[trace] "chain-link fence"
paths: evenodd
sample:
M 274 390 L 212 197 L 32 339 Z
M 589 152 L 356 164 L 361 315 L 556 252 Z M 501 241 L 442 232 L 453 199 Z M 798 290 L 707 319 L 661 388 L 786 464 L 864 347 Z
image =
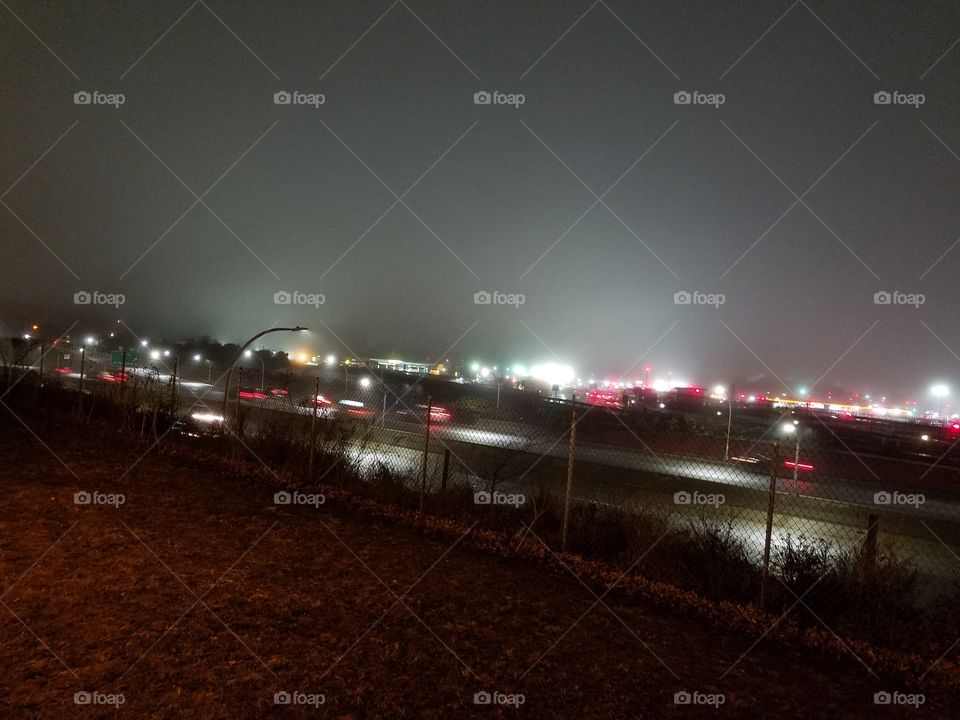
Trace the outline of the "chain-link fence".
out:
M 84 379 L 47 373 L 41 384 L 34 370 L 6 377 L 27 404 L 69 403 L 78 420 L 106 419 L 143 435 L 211 445 L 225 443 L 304 487 L 338 484 L 402 507 L 479 522 L 491 529 L 534 533 L 555 548 L 605 560 L 716 599 L 763 604 L 774 611 L 794 608 L 810 622 L 897 646 L 928 641 L 941 628 L 959 625 L 957 579 L 960 574 L 960 459 L 951 427 L 874 419 L 707 399 L 690 402 L 625 394 L 619 402 L 594 404 L 534 391 L 350 367 L 332 368 L 323 378 L 245 367 L 235 370 L 227 394 L 223 383 L 186 380 L 155 370 L 138 368 Z

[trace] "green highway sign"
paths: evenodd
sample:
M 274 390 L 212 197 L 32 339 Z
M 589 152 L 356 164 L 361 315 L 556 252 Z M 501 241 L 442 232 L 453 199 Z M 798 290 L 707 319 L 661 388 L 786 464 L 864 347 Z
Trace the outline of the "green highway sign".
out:
M 139 353 L 136 351 L 127 351 L 126 353 L 125 364 L 122 351 L 111 351 L 111 365 L 118 367 L 122 367 L 124 364 L 129 367 L 138 365 L 139 361 Z

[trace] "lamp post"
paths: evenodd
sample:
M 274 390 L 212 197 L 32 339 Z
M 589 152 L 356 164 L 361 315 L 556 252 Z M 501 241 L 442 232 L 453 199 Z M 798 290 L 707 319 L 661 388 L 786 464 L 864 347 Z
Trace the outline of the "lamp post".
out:
M 938 384 L 930 387 L 930 392 L 934 397 L 938 398 L 939 403 L 938 408 L 938 416 L 937 414 L 938 421 L 943 422 L 942 414 L 944 398 L 948 397 L 950 392 L 949 387 L 944 384 Z
M 237 357 L 230 365 L 228 369 L 224 388 L 222 408 L 222 415 L 224 419 L 224 425 L 226 425 L 227 419 L 227 405 L 229 394 L 229 388 L 232 377 L 233 368 L 239 358 L 248 347 L 261 337 L 269 333 L 282 331 L 293 332 L 307 331 L 306 327 L 296 326 L 297 327 L 270 328 L 257 333 L 244 343 Z
M 794 420 L 792 424 L 787 424 L 783 426 L 784 433 L 788 435 L 793 435 L 795 440 L 795 456 L 793 464 L 793 482 L 794 494 L 798 493 L 798 476 L 799 454 L 799 444 L 798 421 Z

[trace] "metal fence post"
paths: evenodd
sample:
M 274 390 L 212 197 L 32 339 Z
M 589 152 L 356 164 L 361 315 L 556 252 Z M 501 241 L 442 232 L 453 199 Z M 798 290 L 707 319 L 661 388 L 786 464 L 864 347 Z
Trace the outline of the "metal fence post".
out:
M 177 386 L 178 364 L 178 358 L 175 358 L 173 362 L 171 381 L 171 414 L 175 414 L 177 402 Z
M 441 480 L 441 491 L 446 491 L 448 479 L 449 474 L 450 452 L 449 448 L 446 448 L 444 452 L 443 466 Z
M 314 457 L 315 449 L 315 430 L 317 413 L 317 409 L 319 393 L 319 377 L 315 378 L 314 393 L 312 400 L 312 410 L 311 415 L 310 438 L 309 460 L 308 469 L 308 478 L 312 480 L 313 476 Z
M 871 513 L 868 517 L 868 526 L 863 548 L 862 560 L 865 568 L 870 569 L 875 565 L 878 541 L 878 532 L 879 516 Z
M 561 550 L 566 551 L 568 524 L 571 500 L 573 479 L 573 468 L 575 444 L 576 426 L 576 410 L 574 409 L 571 415 L 571 423 L 568 450 L 568 462 L 563 515 L 561 533 Z
M 779 440 L 775 440 L 773 444 L 771 462 L 765 538 L 762 571 L 760 598 L 760 606 L 764 606 L 766 594 L 766 588 L 769 571 L 773 519 L 780 450 Z
M 240 426 L 240 396 L 242 384 L 243 367 L 238 367 L 238 381 L 236 395 L 236 402 L 235 417 L 238 434 L 243 430 Z M 226 417 L 225 419 L 225 425 L 227 425 Z
M 425 429 L 424 451 L 420 492 L 420 512 L 423 512 L 424 495 L 426 488 L 426 483 L 429 447 L 429 436 L 431 423 L 432 407 L 432 398 L 428 394 L 427 401 L 427 413 Z
M 317 444 L 317 398 L 320 397 L 320 378 L 314 378 L 313 385 L 313 398 L 310 404 L 313 405 L 310 412 L 310 462 L 307 468 L 307 477 L 313 480 L 313 454 Z

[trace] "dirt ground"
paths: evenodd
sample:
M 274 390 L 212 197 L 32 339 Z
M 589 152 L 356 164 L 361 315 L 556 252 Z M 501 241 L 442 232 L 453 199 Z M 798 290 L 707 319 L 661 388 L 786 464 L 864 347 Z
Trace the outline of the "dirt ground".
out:
M 493 557 L 334 505 L 276 506 L 270 486 L 231 478 L 179 458 L 152 453 L 139 460 L 148 447 L 127 436 L 79 433 L 66 427 L 32 425 L 39 440 L 0 407 L 0 716 L 21 718 L 78 717 L 193 718 L 317 717 L 322 718 L 462 718 L 466 717 L 601 718 L 717 717 L 784 718 L 953 717 L 947 698 L 927 696 L 921 708 L 874 705 L 876 691 L 913 692 L 872 677 L 856 658 L 832 659 L 726 633 L 610 595 L 600 602 L 573 574 L 562 576 L 524 562 Z M 99 493 L 124 496 L 122 505 L 75 504 L 75 492 Z M 515 704 L 476 704 L 477 693 L 496 693 Z M 696 693 L 696 702 L 721 704 L 674 704 L 677 692 Z M 275 704 L 276 693 L 290 693 L 294 704 Z

